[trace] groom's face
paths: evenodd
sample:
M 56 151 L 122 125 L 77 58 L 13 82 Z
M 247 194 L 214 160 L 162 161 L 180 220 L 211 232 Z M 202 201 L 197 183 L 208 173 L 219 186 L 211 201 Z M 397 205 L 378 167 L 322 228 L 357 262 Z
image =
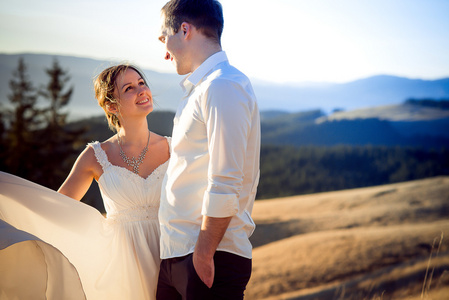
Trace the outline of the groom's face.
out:
M 166 18 L 162 17 L 162 25 L 159 37 L 158 39 L 165 45 L 165 49 L 166 51 L 165 56 L 165 60 L 170 60 L 174 65 L 178 74 L 183 75 L 187 74 L 191 71 L 186 68 L 185 50 L 184 47 L 183 33 L 181 29 L 175 34 L 172 29 L 165 27 L 165 19 Z

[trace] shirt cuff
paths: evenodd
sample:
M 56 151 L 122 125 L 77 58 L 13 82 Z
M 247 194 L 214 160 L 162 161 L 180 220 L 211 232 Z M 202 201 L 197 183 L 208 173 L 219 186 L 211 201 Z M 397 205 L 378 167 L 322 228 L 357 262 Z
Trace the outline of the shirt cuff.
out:
M 220 194 L 209 192 L 205 192 L 203 202 L 202 210 L 202 214 L 209 217 L 222 218 L 233 216 L 238 213 L 238 200 L 236 195 L 232 194 Z

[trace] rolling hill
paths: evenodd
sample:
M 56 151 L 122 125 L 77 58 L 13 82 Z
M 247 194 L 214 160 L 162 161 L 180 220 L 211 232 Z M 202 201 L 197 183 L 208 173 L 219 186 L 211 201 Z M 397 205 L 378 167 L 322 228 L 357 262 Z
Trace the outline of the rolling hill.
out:
M 253 273 L 244 299 L 271 300 L 277 299 L 302 300 L 344 299 L 348 300 L 373 299 L 421 299 L 421 292 L 426 299 L 446 299 L 449 292 L 449 243 L 447 237 L 449 233 L 449 176 L 372 187 L 258 201 L 254 204 L 253 217 L 257 227 L 251 239 L 253 246 Z

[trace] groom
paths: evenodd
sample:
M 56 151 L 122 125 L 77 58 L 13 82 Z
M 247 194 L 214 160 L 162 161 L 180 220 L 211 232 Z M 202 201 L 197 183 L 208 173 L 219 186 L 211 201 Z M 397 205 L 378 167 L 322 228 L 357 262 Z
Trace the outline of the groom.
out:
M 230 65 L 221 47 L 221 36 L 223 28 L 223 16 L 221 4 L 213 0 L 171 0 L 162 9 L 162 26 L 159 40 L 165 44 L 166 50 L 165 59 L 171 61 L 180 75 L 188 75 L 181 83 L 184 94 L 175 116 L 171 145 L 172 149 L 171 158 L 163 185 L 159 215 L 161 227 L 161 256 L 162 260 L 158 283 L 157 300 L 181 299 L 243 299 L 246 286 L 250 278 L 252 265 L 252 248 L 249 238 L 255 227 L 251 215 L 259 178 L 260 124 L 257 102 L 249 79 L 242 73 Z

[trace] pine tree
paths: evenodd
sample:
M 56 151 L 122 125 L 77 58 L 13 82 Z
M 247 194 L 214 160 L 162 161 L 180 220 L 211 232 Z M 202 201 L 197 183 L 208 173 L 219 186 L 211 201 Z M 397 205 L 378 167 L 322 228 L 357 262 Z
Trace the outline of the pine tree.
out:
M 50 188 L 55 189 L 59 187 L 70 170 L 79 151 L 78 146 L 85 143 L 81 137 L 85 130 L 84 128 L 79 130 L 70 130 L 66 129 L 68 112 L 63 110 L 67 107 L 73 93 L 73 86 L 67 89 L 67 84 L 70 79 L 67 71 L 63 70 L 56 59 L 55 59 L 51 68 L 45 70 L 49 78 L 48 84 L 39 93 L 49 104 L 45 111 L 47 126 L 40 132 L 41 140 L 45 144 L 40 149 L 40 156 L 43 160 L 39 169 L 40 173 L 40 183 Z
M 63 70 L 56 59 L 54 59 L 53 64 L 51 68 L 45 70 L 49 77 L 49 81 L 45 89 L 41 90 L 40 93 L 44 98 L 50 102 L 50 106 L 47 110 L 48 126 L 54 128 L 62 128 L 66 123 L 66 119 L 68 114 L 61 111 L 66 107 L 70 100 L 73 93 L 73 86 L 66 90 L 66 85 L 70 78 L 67 71 Z
M 27 73 L 27 67 L 23 58 L 19 58 L 17 69 L 13 73 L 13 77 L 8 84 L 12 92 L 8 96 L 13 108 L 6 109 L 7 114 L 2 113 L 2 142 L 5 146 L 2 151 L 2 155 L 4 159 L 2 168 L 7 172 L 32 180 L 35 179 L 33 170 L 36 157 L 35 149 L 37 146 L 36 132 L 42 124 L 42 120 L 38 117 L 40 112 L 36 107 L 37 101 L 37 94 L 36 89 L 31 82 Z

